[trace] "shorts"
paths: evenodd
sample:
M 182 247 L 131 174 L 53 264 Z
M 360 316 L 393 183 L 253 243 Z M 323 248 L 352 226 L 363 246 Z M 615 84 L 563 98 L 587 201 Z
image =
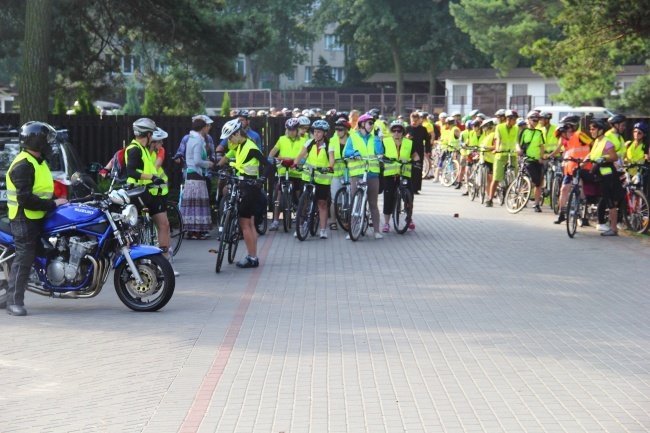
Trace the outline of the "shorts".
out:
M 430 143 L 426 143 L 425 146 L 425 153 L 430 154 L 432 151 L 432 145 Z
M 316 200 L 325 200 L 325 201 L 329 200 L 330 196 L 330 185 L 315 184 L 315 188 L 314 195 Z
M 241 193 L 238 208 L 238 213 L 240 218 L 250 218 L 260 212 L 260 207 L 264 207 L 264 198 L 262 195 L 261 189 L 257 186 L 253 185 L 247 185 L 245 186 L 241 186 Z
M 537 187 L 542 187 L 543 171 L 543 165 L 537 161 L 529 161 L 526 166 L 527 172 L 530 177 L 532 184 Z
M 468 161 L 469 155 L 460 155 L 459 159 L 459 163 L 460 167 L 465 167 L 469 165 L 470 165 Z
M 150 216 L 165 212 L 165 206 L 163 201 L 160 196 L 153 196 L 147 191 L 134 202 L 134 203 L 139 210 L 142 210 L 143 208 L 147 208 Z
M 604 202 L 607 209 L 615 209 L 625 196 L 625 192 L 622 186 L 620 178 L 618 173 L 615 172 L 611 174 L 603 176 L 600 183 L 602 194 L 602 199 Z
M 495 159 L 494 163 L 493 164 L 493 180 L 495 181 L 499 181 L 504 180 L 505 174 L 505 168 L 507 164 L 507 160 L 503 159 Z M 516 168 L 516 161 L 511 161 L 511 163 L 515 165 Z

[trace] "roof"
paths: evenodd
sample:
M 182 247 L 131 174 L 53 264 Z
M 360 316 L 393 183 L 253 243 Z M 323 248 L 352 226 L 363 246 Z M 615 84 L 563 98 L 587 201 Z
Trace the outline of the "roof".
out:
M 531 79 L 546 78 L 541 75 L 533 71 L 529 68 L 512 68 L 505 77 L 498 77 L 499 69 L 484 68 L 482 69 L 467 69 L 445 70 L 436 77 L 439 81 L 450 79 L 450 80 L 473 79 L 502 79 L 506 78 L 517 79 Z M 643 65 L 631 65 L 629 66 L 624 66 L 622 71 L 616 74 L 619 76 L 638 76 L 648 73 L 648 68 Z
M 376 73 L 363 81 L 374 84 L 391 83 L 396 83 L 396 73 Z M 404 73 L 403 76 L 404 82 L 418 82 L 429 83 L 430 79 L 428 73 Z
M 6 96 L 18 96 L 18 91 L 9 86 L 2 83 L 0 83 L 0 94 L 2 94 Z

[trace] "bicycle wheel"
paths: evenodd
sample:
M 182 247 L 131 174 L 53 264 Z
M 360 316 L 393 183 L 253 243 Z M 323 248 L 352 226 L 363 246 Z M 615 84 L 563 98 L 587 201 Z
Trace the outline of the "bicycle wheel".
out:
M 349 191 L 347 187 L 343 186 L 336 192 L 334 204 L 335 216 L 338 224 L 346 233 L 349 229 L 349 216 L 350 200 Z
M 431 164 L 430 159 L 425 157 L 422 161 L 422 178 L 425 178 L 427 175 L 431 166 Z
M 172 202 L 168 202 L 166 205 L 166 212 L 170 228 L 170 243 L 169 250 L 173 257 L 177 254 L 181 246 L 184 235 L 185 234 L 182 216 L 179 209 L 176 204 Z
M 297 211 L 296 222 L 296 231 L 297 237 L 300 241 L 304 241 L 306 239 L 309 232 L 309 226 L 310 206 L 312 202 L 312 196 L 311 191 L 308 189 L 303 192 L 300 198 Z
M 230 212 L 226 211 L 225 215 L 224 215 L 220 222 L 219 231 L 219 245 L 217 253 L 217 258 L 215 270 L 217 274 L 220 272 L 224 257 L 225 251 L 228 247 L 229 232 L 230 222 Z
M 365 211 L 363 201 L 364 190 L 358 189 L 355 194 L 352 201 L 352 206 L 350 216 L 350 230 L 349 232 L 351 241 L 358 241 L 362 231 L 365 217 Z
M 369 207 L 367 201 L 364 207 L 365 211 L 365 215 L 363 221 L 361 236 L 365 236 L 369 227 L 373 225 L 371 222 L 371 215 Z
M 623 210 L 623 222 L 629 230 L 640 234 L 645 233 L 648 229 L 650 214 L 650 210 L 647 198 L 644 193 L 638 190 L 633 190 L 630 195 L 630 200 Z
M 283 214 L 283 228 L 286 234 L 291 229 L 292 223 L 292 207 L 290 193 L 288 190 L 285 190 L 282 195 L 280 202 L 281 209 Z
M 411 192 L 406 189 L 398 190 L 396 196 L 395 207 L 394 207 L 392 216 L 394 228 L 398 234 L 404 234 L 408 229 L 411 220 L 412 210 L 412 199 Z
M 555 176 L 552 181 L 551 194 L 551 205 L 553 212 L 557 215 L 559 214 L 560 206 L 560 195 L 562 184 L 562 180 L 559 176 Z
M 443 165 L 443 171 L 441 176 L 442 178 L 441 182 L 443 186 L 449 187 L 457 180 L 459 169 L 459 165 L 457 161 L 452 160 L 450 161 L 446 161 Z
M 515 181 L 510 184 L 506 192 L 506 207 L 509 212 L 513 214 L 517 213 L 523 209 L 529 201 L 531 188 L 531 184 L 530 179 L 526 176 L 519 176 Z
M 228 248 L 228 261 L 231 265 L 234 261 L 239 242 L 240 234 L 240 230 L 239 225 L 238 218 L 234 216 L 230 218 L 230 222 L 228 232 L 228 239 L 227 237 L 229 243 Z
M 575 234 L 577 228 L 578 222 L 581 218 L 579 193 L 576 189 L 572 189 L 569 195 L 567 206 L 567 225 L 566 225 L 569 238 L 573 238 Z
M 319 209 L 315 200 L 312 200 L 311 209 L 311 215 L 309 227 L 309 231 L 311 236 L 315 236 L 318 232 L 319 226 L 319 217 L 320 219 Z
M 478 167 L 474 164 L 468 178 L 468 194 L 471 201 L 473 201 L 477 198 L 479 193 L 478 189 L 478 185 L 479 171 Z
M 487 179 L 488 174 L 487 169 L 485 166 L 481 165 L 480 170 L 480 182 L 479 189 L 481 200 L 481 204 L 485 203 L 486 194 L 487 190 Z

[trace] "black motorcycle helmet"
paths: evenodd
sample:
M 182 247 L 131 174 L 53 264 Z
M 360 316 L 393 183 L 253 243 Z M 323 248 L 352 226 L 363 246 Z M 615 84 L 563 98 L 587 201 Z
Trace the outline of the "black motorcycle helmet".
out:
M 19 140 L 22 148 L 34 151 L 39 152 L 44 156 L 50 155 L 52 151 L 51 144 L 55 143 L 56 136 L 57 134 L 53 127 L 46 123 L 34 121 L 29 121 L 22 126 L 20 131 Z

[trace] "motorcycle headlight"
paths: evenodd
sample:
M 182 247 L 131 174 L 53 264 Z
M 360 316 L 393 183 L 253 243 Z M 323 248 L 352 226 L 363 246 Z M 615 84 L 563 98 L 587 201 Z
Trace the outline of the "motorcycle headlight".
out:
M 125 204 L 129 204 L 130 202 L 130 198 L 126 191 L 123 189 L 119 189 L 121 190 L 118 190 L 119 195 L 123 198 Z
M 119 205 L 124 205 L 125 203 L 123 196 L 120 194 L 120 190 L 114 190 L 109 193 L 109 199 L 110 199 L 112 203 Z
M 129 225 L 133 226 L 137 225 L 138 219 L 138 214 L 137 209 L 135 205 L 129 204 L 124 208 L 122 212 L 123 220 L 127 222 L 128 222 Z

